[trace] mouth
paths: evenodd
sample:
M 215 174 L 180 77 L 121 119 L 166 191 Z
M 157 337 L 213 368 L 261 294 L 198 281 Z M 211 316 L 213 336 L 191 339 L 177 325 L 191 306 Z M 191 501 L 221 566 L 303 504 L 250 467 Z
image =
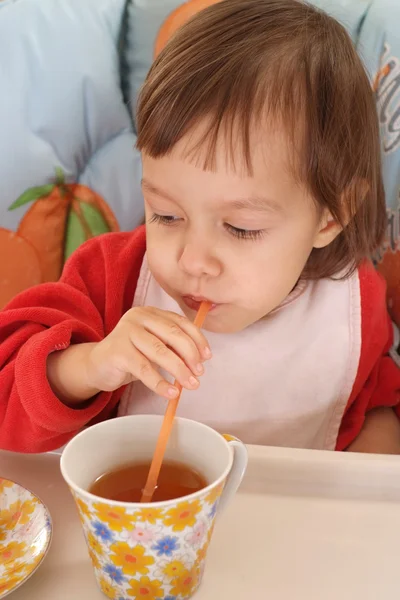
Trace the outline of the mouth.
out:
M 211 311 L 215 310 L 219 305 L 214 303 L 210 300 L 206 298 L 203 297 L 191 296 L 186 295 L 181 297 L 185 305 L 190 309 L 196 311 L 198 311 L 202 302 L 207 301 L 211 303 L 211 307 L 210 310 Z

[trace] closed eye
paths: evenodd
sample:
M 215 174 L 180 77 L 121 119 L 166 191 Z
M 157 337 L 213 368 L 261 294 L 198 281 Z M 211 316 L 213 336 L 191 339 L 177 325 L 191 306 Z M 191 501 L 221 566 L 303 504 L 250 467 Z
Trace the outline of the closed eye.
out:
M 232 235 L 237 238 L 243 240 L 257 240 L 261 238 L 265 235 L 266 231 L 264 230 L 248 230 L 235 227 L 225 222 L 224 226 L 227 231 Z
M 177 217 L 170 215 L 161 215 L 154 213 L 151 218 L 150 217 L 149 223 L 157 223 L 165 225 L 173 225 L 177 223 L 180 219 Z

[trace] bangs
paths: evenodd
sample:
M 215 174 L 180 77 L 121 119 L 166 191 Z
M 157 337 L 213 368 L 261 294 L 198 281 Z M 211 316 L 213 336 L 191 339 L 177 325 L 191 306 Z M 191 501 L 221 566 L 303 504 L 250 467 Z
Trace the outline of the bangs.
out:
M 304 154 L 298 144 L 304 132 L 304 109 L 305 83 L 300 76 L 297 68 L 299 57 L 296 48 L 290 52 L 286 41 L 285 51 L 277 52 L 267 60 L 264 52 L 249 58 L 248 47 L 240 45 L 230 31 L 222 31 L 216 47 L 215 43 L 207 43 L 195 25 L 196 19 L 182 29 L 154 62 L 139 96 L 136 119 L 138 135 L 137 148 L 153 158 L 160 158 L 168 154 L 182 138 L 187 136 L 188 140 L 183 155 L 206 170 L 216 170 L 217 148 L 222 142 L 226 151 L 226 162 L 236 172 L 238 162 L 245 166 L 249 175 L 253 175 L 252 160 L 252 143 L 255 133 L 272 124 L 285 133 L 293 159 L 292 169 L 295 175 L 299 175 L 298 157 Z M 290 58 L 297 53 L 296 61 Z M 191 135 L 196 129 L 196 135 Z

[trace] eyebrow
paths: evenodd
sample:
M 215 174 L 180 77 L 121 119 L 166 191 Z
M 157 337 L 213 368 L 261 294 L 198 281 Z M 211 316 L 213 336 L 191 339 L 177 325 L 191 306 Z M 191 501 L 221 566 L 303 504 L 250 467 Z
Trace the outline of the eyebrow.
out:
M 227 201 L 226 200 L 226 205 L 237 210 L 248 210 L 250 209 L 261 212 L 269 211 L 278 212 L 282 212 L 282 206 L 278 203 L 270 199 L 258 196 L 252 196 L 254 197 L 239 198 Z M 164 191 L 158 188 L 144 178 L 141 181 L 142 187 L 151 193 L 164 198 L 172 202 L 176 201 L 168 194 Z

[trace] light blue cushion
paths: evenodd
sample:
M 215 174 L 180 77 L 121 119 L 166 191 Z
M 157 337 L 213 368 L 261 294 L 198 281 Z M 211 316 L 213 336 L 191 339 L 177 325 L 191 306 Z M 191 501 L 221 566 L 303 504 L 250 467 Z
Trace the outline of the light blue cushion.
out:
M 141 220 L 143 212 L 140 188 L 141 165 L 139 153 L 133 149 L 135 139 L 128 110 L 123 100 L 120 85 L 118 42 L 125 0 L 6 0 L 0 3 L 0 90 L 0 176 L 1 184 L 0 207 L 0 226 L 15 229 L 26 207 L 10 213 L 6 209 L 26 188 L 44 184 L 54 177 L 55 167 L 60 166 L 66 174 L 68 180 L 85 183 L 101 194 L 113 209 L 123 229 L 131 229 Z
M 174 9 L 183 4 L 183 0 L 129 0 L 127 15 L 128 22 L 126 38 L 126 46 L 125 50 L 126 66 L 128 70 L 127 79 L 127 93 L 130 101 L 129 105 L 133 114 L 134 114 L 137 101 L 138 93 L 152 63 L 154 50 L 154 45 L 159 29 L 166 18 Z
M 160 27 L 168 15 L 179 6 L 183 4 L 185 0 L 129 0 L 127 15 L 128 22 L 126 35 L 124 55 L 125 63 L 124 82 L 127 96 L 133 114 L 137 101 L 138 93 L 153 60 L 154 44 Z M 357 39 L 361 20 L 360 16 L 365 14 L 373 0 L 314 0 L 312 3 L 327 11 L 344 24 L 355 42 Z

